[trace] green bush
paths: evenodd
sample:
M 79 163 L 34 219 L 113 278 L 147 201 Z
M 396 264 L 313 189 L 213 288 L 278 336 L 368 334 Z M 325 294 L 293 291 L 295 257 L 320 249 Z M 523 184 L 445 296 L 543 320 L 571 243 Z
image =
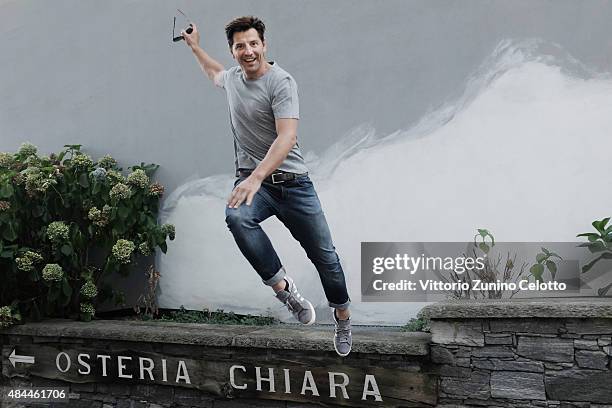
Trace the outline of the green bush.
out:
M 401 331 L 408 332 L 427 332 L 430 330 L 429 325 L 429 320 L 421 316 L 416 317 L 418 318 L 411 318 L 408 323 L 401 327 Z
M 35 146 L 25 142 L 16 154 L 0 153 L 0 307 L 0 325 L 6 327 L 25 317 L 30 320 L 39 320 L 43 317 L 66 317 L 90 320 L 95 313 L 95 305 L 109 299 L 117 301 L 122 294 L 110 285 L 116 272 L 127 277 L 137 256 L 150 256 L 157 247 L 165 253 L 167 249 L 166 240 L 175 238 L 174 225 L 157 225 L 158 202 L 164 191 L 163 185 L 149 182 L 158 165 L 150 164 L 130 167 L 130 175 L 124 176 L 116 161 L 111 156 L 104 156 L 96 162 L 81 151 L 81 145 L 68 145 L 58 154 L 39 156 Z

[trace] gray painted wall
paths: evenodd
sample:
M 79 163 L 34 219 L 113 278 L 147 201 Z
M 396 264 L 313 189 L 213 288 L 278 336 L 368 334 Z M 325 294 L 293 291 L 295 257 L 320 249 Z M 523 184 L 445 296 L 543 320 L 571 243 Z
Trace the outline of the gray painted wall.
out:
M 233 155 L 224 96 L 205 79 L 186 46 L 169 42 L 175 7 L 181 8 L 200 26 L 203 47 L 228 67 L 233 64 L 222 29 L 232 17 L 251 13 L 262 17 L 268 26 L 269 56 L 294 75 L 300 87 L 302 117 L 299 133 L 302 149 L 319 153 L 357 125 L 371 123 L 381 136 L 410 125 L 426 112 L 461 93 L 465 80 L 502 38 L 539 38 L 557 43 L 581 61 L 599 71 L 612 70 L 611 1 L 345 1 L 148 1 L 4 0 L 0 4 L 0 150 L 16 150 L 22 141 L 31 141 L 44 152 L 57 151 L 66 143 L 82 143 L 94 158 L 109 152 L 127 166 L 142 161 L 160 163 L 159 179 L 171 190 L 187 179 L 232 171 Z
M 380 138 L 399 129 L 406 129 L 432 110 L 464 93 L 466 81 L 503 39 L 541 38 L 546 43 L 556 43 L 588 67 L 599 72 L 612 72 L 612 1 L 346 1 L 231 1 L 96 1 L 86 0 L 22 1 L 0 0 L 0 151 L 15 151 L 24 140 L 36 144 L 43 153 L 60 150 L 64 144 L 81 143 L 95 159 L 109 152 L 125 166 L 145 161 L 160 164 L 158 179 L 166 185 L 168 194 L 188 180 L 233 171 L 233 153 L 224 94 L 205 79 L 186 46 L 170 42 L 172 18 L 180 7 L 200 26 L 203 47 L 227 67 L 233 64 L 223 32 L 224 24 L 235 16 L 255 13 L 266 21 L 269 56 L 294 75 L 300 88 L 301 116 L 299 135 L 302 151 L 320 153 L 359 125 L 370 122 Z M 336 204 L 332 202 L 326 207 L 333 215 Z

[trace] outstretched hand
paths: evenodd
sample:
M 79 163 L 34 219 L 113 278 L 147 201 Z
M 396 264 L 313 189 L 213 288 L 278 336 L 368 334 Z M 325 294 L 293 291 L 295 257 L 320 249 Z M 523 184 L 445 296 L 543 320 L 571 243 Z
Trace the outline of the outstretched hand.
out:
M 242 203 L 246 201 L 246 205 L 250 206 L 252 202 L 255 195 L 260 188 L 262 182 L 258 179 L 251 175 L 237 185 L 233 190 L 228 200 L 228 208 L 238 208 Z

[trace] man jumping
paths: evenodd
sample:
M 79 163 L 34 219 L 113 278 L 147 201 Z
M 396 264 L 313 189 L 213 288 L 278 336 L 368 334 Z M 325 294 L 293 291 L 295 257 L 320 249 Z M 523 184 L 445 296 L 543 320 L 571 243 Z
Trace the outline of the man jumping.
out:
M 231 54 L 239 65 L 227 70 L 200 47 L 200 35 L 195 24 L 191 33 L 180 32 L 203 71 L 215 85 L 225 90 L 229 105 L 230 123 L 234 141 L 236 180 L 226 207 L 226 222 L 239 248 L 266 285 L 272 287 L 278 299 L 287 306 L 297 320 L 308 325 L 315 322 L 315 310 L 312 304 L 301 296 L 294 281 L 288 276 L 268 237 L 259 224 L 274 214 L 301 245 L 317 270 L 335 322 L 334 348 L 341 357 L 350 354 L 352 340 L 349 307 L 350 301 L 342 268 L 322 209 L 297 142 L 299 111 L 297 85 L 293 77 L 275 63 L 266 61 L 265 24 L 254 16 L 235 18 L 225 28 Z

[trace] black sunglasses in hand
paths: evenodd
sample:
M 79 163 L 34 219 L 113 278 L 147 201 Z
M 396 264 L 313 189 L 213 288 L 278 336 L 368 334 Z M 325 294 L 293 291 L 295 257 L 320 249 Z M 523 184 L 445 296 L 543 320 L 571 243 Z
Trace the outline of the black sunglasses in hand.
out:
M 182 35 L 176 36 L 175 31 L 176 21 L 176 17 L 175 15 L 173 22 L 173 27 L 172 36 L 173 42 L 177 42 L 183 40 L 185 39 Z M 187 20 L 189 22 L 189 26 L 184 30 L 187 34 L 191 34 L 193 31 L 193 26 L 191 22 L 187 16 L 179 9 L 177 9 Z

